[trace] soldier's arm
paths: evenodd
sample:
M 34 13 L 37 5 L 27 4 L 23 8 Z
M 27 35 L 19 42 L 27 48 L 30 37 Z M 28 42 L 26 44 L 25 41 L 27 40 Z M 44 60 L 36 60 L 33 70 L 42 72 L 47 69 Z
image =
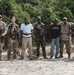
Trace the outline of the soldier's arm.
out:
M 45 26 L 44 25 L 45 33 L 47 33 L 47 27 Z
M 5 23 L 3 23 L 3 27 L 4 31 L 2 34 L 2 36 L 5 36 L 7 34 L 8 26 L 7 28 Z
M 72 34 L 71 33 L 71 28 L 72 24 L 73 23 L 69 22 L 69 30 L 68 35 Z
M 70 30 L 70 34 L 73 34 L 72 29 L 72 28 L 74 25 L 74 23 L 71 22 Z

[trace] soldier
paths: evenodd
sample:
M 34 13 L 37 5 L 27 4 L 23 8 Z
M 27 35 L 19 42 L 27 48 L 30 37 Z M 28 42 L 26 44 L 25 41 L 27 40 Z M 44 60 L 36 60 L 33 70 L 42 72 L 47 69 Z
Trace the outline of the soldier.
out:
M 5 40 L 3 41 L 5 41 L 4 45 L 4 49 L 8 49 L 8 43 L 9 39 L 8 41 L 9 37 L 7 33 L 5 36 Z M 11 20 L 8 20 L 7 24 L 6 22 L 6 26 L 7 28 L 9 24 L 10 26 Z
M 11 22 L 9 26 L 8 24 L 8 33 L 9 37 L 8 48 L 9 49 L 7 53 L 7 59 L 10 60 L 11 56 L 11 51 L 13 51 L 13 59 L 16 59 L 16 54 L 19 42 L 18 43 L 19 39 L 19 34 L 20 30 L 19 27 L 15 22 L 16 20 L 14 16 L 11 18 Z
M 41 18 L 42 17 L 38 16 L 37 21 L 34 25 L 34 31 L 35 39 L 37 50 L 37 58 L 39 58 L 40 54 L 40 45 L 41 45 L 43 53 L 43 55 L 44 59 L 48 58 L 46 56 L 45 43 L 45 37 L 46 29 L 45 24 L 41 22 Z
M 1 59 L 2 50 L 4 45 L 4 39 L 3 41 L 5 34 L 6 36 L 7 30 L 6 25 L 2 20 L 2 16 L 0 14 L 0 61 Z
M 61 27 L 61 39 L 60 52 L 60 56 L 58 56 L 62 58 L 63 56 L 63 48 L 65 44 L 66 47 L 66 52 L 68 53 L 68 57 L 69 59 L 71 54 L 70 49 L 70 23 L 68 22 L 66 17 L 64 17 L 63 20 L 64 21 L 60 23 Z
M 74 43 L 74 19 L 72 23 L 71 21 L 71 41 L 73 45 Z

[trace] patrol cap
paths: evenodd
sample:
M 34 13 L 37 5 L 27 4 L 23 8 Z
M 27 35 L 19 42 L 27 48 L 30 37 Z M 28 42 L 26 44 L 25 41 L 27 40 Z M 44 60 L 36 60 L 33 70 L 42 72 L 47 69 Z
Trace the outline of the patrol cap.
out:
M 0 15 L 0 18 L 2 18 L 2 15 Z
M 67 17 L 64 17 L 63 20 L 67 20 Z
M 38 16 L 37 19 L 41 19 L 41 16 Z
M 55 18 L 54 21 L 58 21 L 58 18 Z

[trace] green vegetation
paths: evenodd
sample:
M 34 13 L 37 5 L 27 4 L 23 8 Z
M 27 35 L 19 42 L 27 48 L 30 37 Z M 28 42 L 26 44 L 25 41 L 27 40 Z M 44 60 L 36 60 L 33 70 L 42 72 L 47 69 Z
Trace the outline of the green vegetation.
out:
M 23 22 L 23 18 L 27 16 L 29 19 L 30 17 L 31 22 L 35 22 L 36 20 L 36 18 L 39 14 L 41 16 L 44 23 L 47 24 L 48 24 L 50 20 L 52 20 L 56 17 L 60 19 L 61 20 L 64 16 L 68 17 L 69 22 L 70 21 L 73 19 L 74 15 L 73 12 L 74 14 L 74 1 L 72 0 L 0 0 L 0 14 L 4 16 L 4 20 L 5 22 L 10 19 L 10 17 L 14 15 L 14 17 L 15 15 L 17 19 L 17 23 L 20 24 Z
M 33 24 L 36 20 L 37 16 L 41 16 L 42 17 L 42 21 L 46 24 L 47 30 L 46 39 L 47 37 L 46 41 L 50 40 L 49 39 L 50 30 L 49 32 L 50 28 L 49 30 L 50 26 L 49 25 L 50 21 L 52 21 L 55 17 L 56 19 L 56 17 L 60 19 L 58 20 L 62 20 L 62 19 L 65 15 L 67 17 L 69 21 L 72 21 L 74 16 L 74 0 L 0 0 L 0 14 L 3 15 L 4 18 L 2 19 L 6 22 L 12 17 L 10 16 L 15 16 L 16 18 L 17 25 L 18 23 L 20 25 L 23 21 L 24 17 L 28 17 Z

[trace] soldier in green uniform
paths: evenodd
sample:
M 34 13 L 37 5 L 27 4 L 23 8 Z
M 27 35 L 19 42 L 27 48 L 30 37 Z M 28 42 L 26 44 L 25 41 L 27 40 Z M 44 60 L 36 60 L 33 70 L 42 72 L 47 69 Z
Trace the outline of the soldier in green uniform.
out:
M 62 22 L 60 23 L 61 27 L 61 39 L 60 52 L 60 56 L 62 59 L 63 55 L 63 50 L 64 44 L 66 47 L 66 51 L 68 55 L 68 57 L 69 59 L 71 54 L 70 47 L 70 26 L 71 26 L 69 22 L 68 22 L 66 17 L 64 17 Z
M 41 18 L 42 17 L 38 16 L 37 21 L 34 25 L 34 31 L 35 39 L 37 50 L 37 58 L 39 58 L 40 54 L 40 45 L 41 45 L 43 53 L 44 60 L 45 58 L 46 60 L 46 56 L 45 43 L 45 37 L 46 29 L 45 24 L 41 22 Z
M 7 59 L 10 60 L 11 56 L 11 51 L 13 51 L 13 59 L 16 59 L 16 54 L 19 43 L 19 35 L 20 31 L 19 27 L 15 22 L 16 20 L 14 16 L 11 18 L 11 23 L 12 24 L 8 25 L 8 33 L 9 37 L 8 48 L 9 49 L 7 53 Z
M 2 16 L 0 14 L 0 61 L 1 59 L 2 51 L 4 44 L 4 36 L 5 36 L 7 32 L 7 28 L 5 22 L 2 21 Z
M 71 41 L 73 45 L 74 43 L 74 19 L 71 23 Z

